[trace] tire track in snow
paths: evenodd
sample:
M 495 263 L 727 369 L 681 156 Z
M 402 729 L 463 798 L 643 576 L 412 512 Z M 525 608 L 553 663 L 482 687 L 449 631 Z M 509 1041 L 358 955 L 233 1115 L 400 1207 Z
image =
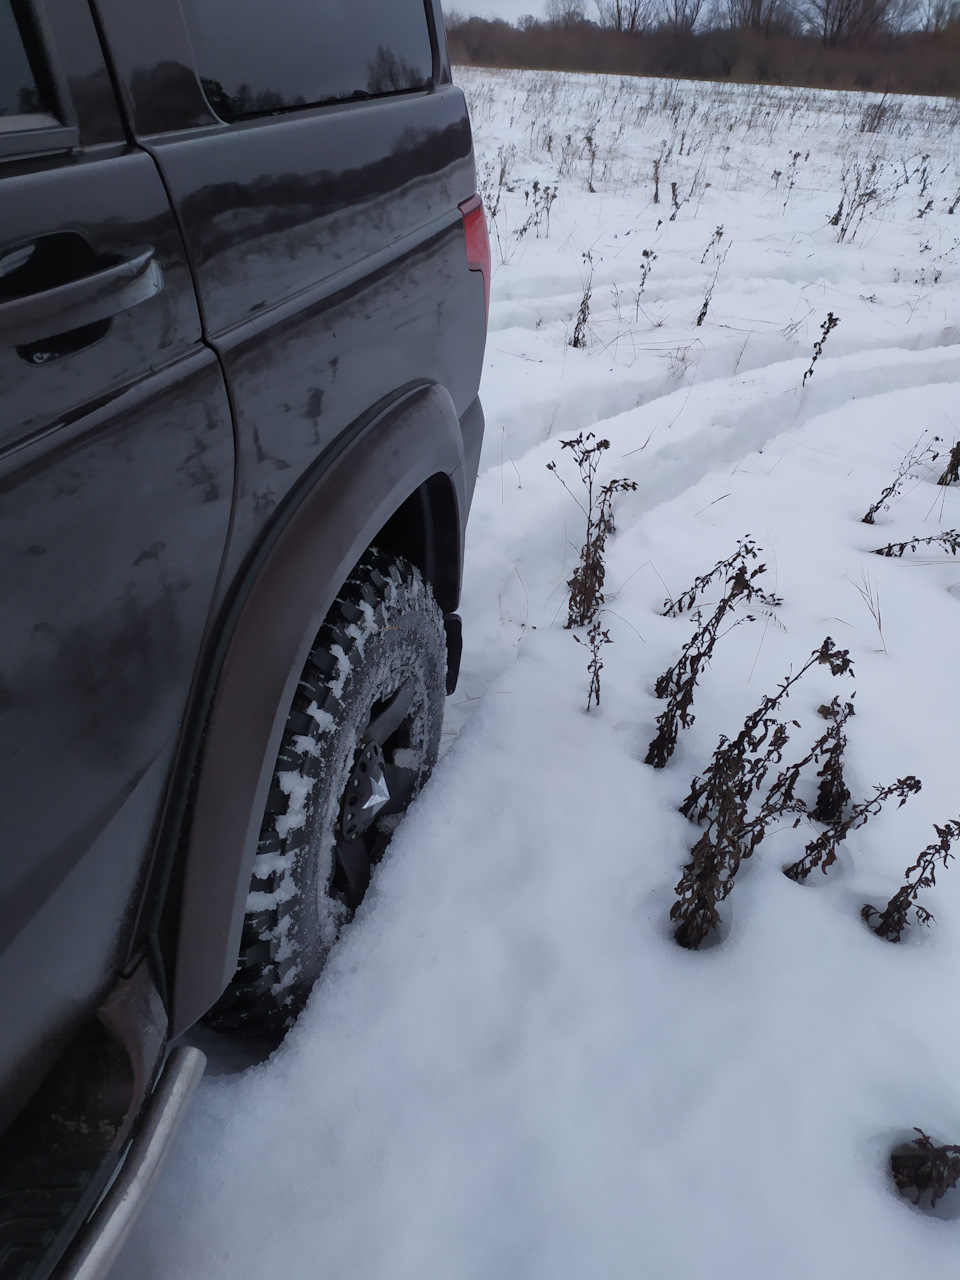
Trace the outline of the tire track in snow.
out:
M 818 414 L 838 408 L 849 401 L 926 384 L 960 381 L 960 351 L 954 330 L 947 328 L 909 351 L 899 347 L 874 347 L 820 360 L 808 387 L 801 386 L 810 357 L 796 357 L 761 366 L 741 374 L 706 377 L 691 385 L 677 387 L 675 376 L 657 371 L 645 377 L 612 379 L 604 372 L 594 381 L 559 392 L 522 399 L 507 408 L 501 408 L 489 417 L 481 472 L 516 462 L 557 435 L 592 430 L 607 436 L 635 426 L 640 445 L 651 433 L 670 428 L 674 443 L 691 438 L 686 426 L 697 417 L 710 419 L 709 427 L 700 428 L 704 468 L 693 483 L 713 468 L 735 462 L 742 453 L 754 452 L 783 430 L 800 428 Z M 649 456 L 669 457 L 668 446 L 657 443 Z M 712 432 L 716 426 L 727 432 L 721 443 Z M 505 457 L 505 441 L 517 452 Z
M 473 507 L 464 596 L 465 635 L 476 639 L 468 641 L 462 686 L 468 699 L 481 699 L 500 682 L 520 651 L 527 625 L 547 625 L 562 606 L 563 588 L 580 540 L 580 516 L 545 465 L 559 454 L 556 436 L 589 429 L 610 439 L 612 447 L 604 462 L 603 476 L 623 475 L 635 480 L 638 490 L 620 500 L 627 523 L 632 522 L 631 512 L 649 511 L 668 503 L 712 473 L 727 470 L 768 446 L 779 434 L 795 435 L 816 419 L 850 404 L 935 384 L 957 383 L 960 401 L 960 363 L 955 346 L 922 351 L 876 350 L 820 360 L 806 388 L 800 387 L 808 360 L 795 358 L 732 377 L 718 378 L 657 395 L 664 378 L 647 379 L 648 401 L 605 418 L 601 411 L 619 396 L 643 395 L 644 381 L 616 385 L 595 397 L 593 387 L 581 387 L 562 402 L 562 414 L 554 397 L 540 401 L 554 415 L 550 433 L 513 460 L 490 467 L 481 474 Z M 904 423 L 904 450 L 926 429 L 947 424 Z M 448 713 L 447 734 L 457 734 L 470 713 L 468 707 Z M 469 547 L 483 547 L 482 564 L 474 560 Z M 487 430 L 495 437 L 496 421 Z
M 960 382 L 960 361 L 955 347 L 933 347 L 922 351 L 870 350 L 819 361 L 808 387 L 801 386 L 808 359 L 791 359 L 732 377 L 710 379 L 701 384 L 656 394 L 668 379 L 655 378 L 630 384 L 622 394 L 645 397 L 639 405 L 605 417 L 601 409 L 618 395 L 596 396 L 593 388 L 582 388 L 562 401 L 547 401 L 555 417 L 554 428 L 573 431 L 601 428 L 614 444 L 613 456 L 628 458 L 644 448 L 643 464 L 629 473 L 638 485 L 638 500 L 660 504 L 695 484 L 711 471 L 731 465 L 762 448 L 783 431 L 796 432 L 816 417 L 843 407 L 847 403 L 932 384 Z

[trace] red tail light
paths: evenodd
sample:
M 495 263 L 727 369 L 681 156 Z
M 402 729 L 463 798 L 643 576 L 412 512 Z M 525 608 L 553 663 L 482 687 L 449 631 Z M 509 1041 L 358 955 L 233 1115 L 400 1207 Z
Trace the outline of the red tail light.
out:
M 467 264 L 469 268 L 482 274 L 484 285 L 485 307 L 485 323 L 489 315 L 490 284 L 491 274 L 491 254 L 490 245 L 481 195 L 477 194 L 458 206 L 463 217 L 466 245 Z

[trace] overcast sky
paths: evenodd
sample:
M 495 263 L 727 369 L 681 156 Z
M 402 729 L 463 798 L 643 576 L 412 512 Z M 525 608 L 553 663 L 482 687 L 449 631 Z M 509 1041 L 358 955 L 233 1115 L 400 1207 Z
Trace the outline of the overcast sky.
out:
M 524 14 L 530 13 L 538 17 L 542 17 L 545 6 L 544 0 L 443 0 L 443 7 L 448 10 L 455 10 L 466 15 L 471 14 L 482 17 L 497 17 L 512 21 Z

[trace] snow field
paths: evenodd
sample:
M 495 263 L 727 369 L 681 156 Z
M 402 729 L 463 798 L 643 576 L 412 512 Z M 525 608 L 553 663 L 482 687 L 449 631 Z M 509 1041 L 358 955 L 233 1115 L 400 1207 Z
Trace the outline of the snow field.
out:
M 960 439 L 960 204 L 960 120 L 957 103 L 796 90 L 465 70 L 496 266 L 484 382 L 487 434 L 470 529 L 464 592 L 465 665 L 447 717 L 447 749 L 292 1034 L 267 1063 L 205 1080 L 159 1190 L 116 1269 L 118 1280 L 308 1280 L 862 1280 L 956 1270 L 960 1228 L 949 1196 L 939 1217 L 920 1215 L 892 1192 L 887 1155 L 917 1124 L 941 1141 L 960 1141 L 960 868 L 948 868 L 922 899 L 937 921 L 896 946 L 880 941 L 858 919 L 865 900 L 882 907 L 938 823 L 958 816 L 960 562 L 936 548 L 893 560 L 869 554 L 886 543 L 960 527 L 960 488 L 935 485 L 945 459 L 921 462 L 872 528 L 859 522 L 913 446 Z M 780 874 L 813 834 L 784 824 L 743 867 L 725 904 L 720 944 L 689 954 L 671 941 L 672 891 L 698 833 L 676 810 L 715 745 L 829 634 L 853 656 L 854 679 L 813 668 L 790 694 L 791 760 L 822 730 L 816 707 L 856 690 L 846 778 L 856 800 L 907 772 L 921 777 L 923 792 L 851 834 L 837 867 L 799 887 Z M 652 689 L 695 625 L 659 611 L 747 535 L 756 539 L 782 607 L 721 637 L 672 762 L 659 774 L 641 763 L 662 706 Z M 615 500 L 617 532 L 608 545 L 601 709 L 586 715 L 586 651 L 565 632 L 566 586 L 583 539 L 583 515 L 545 464 L 578 483 L 562 440 L 589 429 L 610 440 L 599 479 L 627 476 L 639 487 Z M 878 190 L 841 244 L 830 218 L 855 196 L 857 166 Z M 523 233 L 535 180 L 558 191 L 547 220 Z M 569 345 L 586 285 L 592 286 L 584 350 Z M 828 311 L 841 319 L 803 386 Z M 653 204 L 653 164 L 660 158 L 660 203 Z

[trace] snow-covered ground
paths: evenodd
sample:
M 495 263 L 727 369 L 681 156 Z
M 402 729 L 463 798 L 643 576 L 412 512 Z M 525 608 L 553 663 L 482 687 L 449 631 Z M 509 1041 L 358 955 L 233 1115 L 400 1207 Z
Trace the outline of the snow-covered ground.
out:
M 448 713 L 448 747 L 292 1035 L 267 1063 L 204 1081 L 161 1186 L 116 1269 L 117 1280 L 836 1280 L 956 1273 L 960 1227 L 949 1195 L 938 1218 L 913 1209 L 892 1191 L 887 1155 L 917 1125 L 942 1142 L 960 1142 L 960 868 L 947 868 L 921 899 L 937 920 L 892 946 L 860 922 L 862 903 L 884 904 L 939 823 L 960 817 L 960 561 L 936 546 L 892 560 L 869 554 L 883 544 L 960 527 L 960 486 L 937 486 L 946 458 L 921 457 L 872 527 L 859 521 L 913 449 L 944 450 L 960 438 L 960 105 L 941 101 L 686 83 L 468 70 L 459 74 L 471 102 L 496 266 L 483 395 L 489 425 L 471 525 L 463 606 L 466 644 L 461 683 Z M 823 727 L 817 706 L 857 690 L 846 761 L 854 801 L 907 773 L 922 779 L 923 792 L 851 834 L 837 866 L 800 887 L 780 873 L 811 838 L 811 825 L 782 825 L 744 865 L 725 904 L 720 944 L 691 953 L 673 942 L 668 912 L 697 831 L 676 809 L 718 743 L 829 635 L 854 658 L 853 679 L 813 668 L 789 697 L 793 759 Z M 694 722 L 663 772 L 641 763 L 662 707 L 652 687 L 692 634 L 695 622 L 660 610 L 748 534 L 760 545 L 780 607 L 724 634 L 695 694 Z M 577 491 L 571 456 L 559 442 L 588 430 L 610 440 L 599 478 L 629 477 L 638 488 L 615 498 L 616 535 L 608 543 L 601 706 L 586 715 L 586 652 L 565 629 L 566 589 L 584 534 L 582 514 L 547 463 Z M 569 345 L 589 285 L 583 349 Z M 828 312 L 838 319 L 804 385 Z

